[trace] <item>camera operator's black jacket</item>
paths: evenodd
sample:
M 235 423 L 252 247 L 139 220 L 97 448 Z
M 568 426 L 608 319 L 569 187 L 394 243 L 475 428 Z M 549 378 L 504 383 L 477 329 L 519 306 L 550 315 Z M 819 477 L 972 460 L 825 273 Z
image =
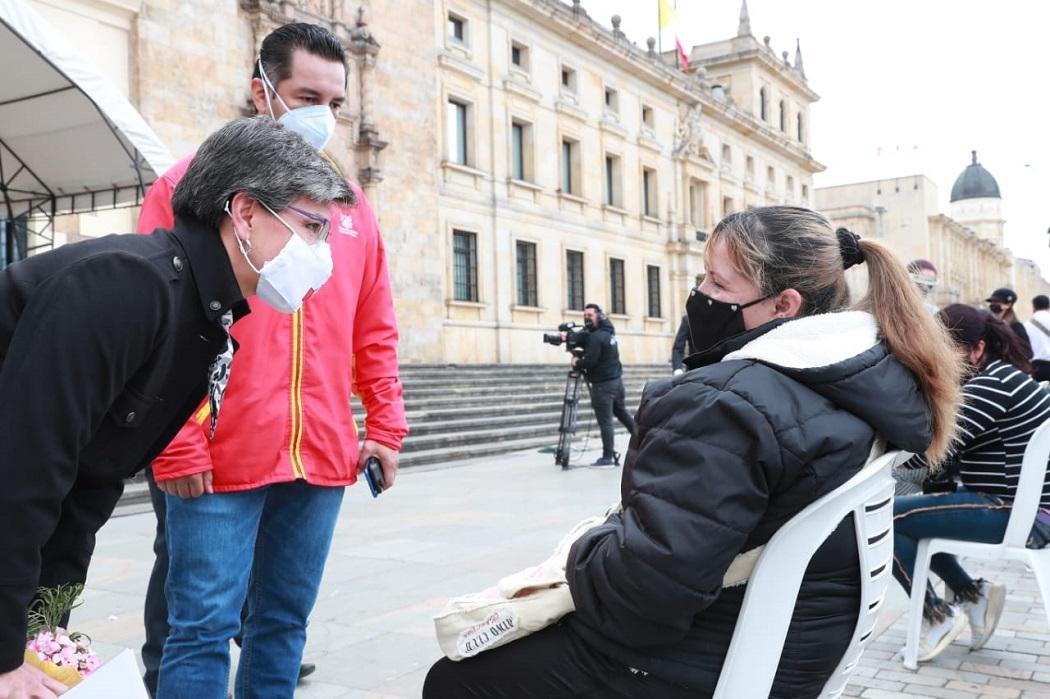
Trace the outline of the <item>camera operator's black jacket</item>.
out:
M 622 366 L 619 358 L 618 345 L 613 324 L 607 319 L 602 319 L 597 329 L 590 329 L 584 348 L 584 353 L 577 361 L 576 368 L 582 370 L 590 383 L 601 383 L 622 377 Z
M 856 311 L 810 317 L 779 324 L 772 323 L 738 337 L 722 349 L 740 353 L 673 378 L 650 382 L 644 391 L 624 467 L 621 491 L 623 511 L 583 535 L 570 550 L 566 572 L 576 611 L 563 622 L 591 647 L 623 664 L 693 689 L 697 696 L 712 696 L 747 586 L 722 589 L 722 578 L 735 555 L 766 543 L 783 524 L 815 500 L 846 482 L 866 461 L 876 432 L 907 451 L 924 452 L 931 439 L 931 417 L 913 376 L 877 339 L 874 317 Z M 804 576 L 771 697 L 798 699 L 817 696 L 849 644 L 857 618 L 860 592 L 858 552 L 852 520 L 847 518 L 816 552 Z M 686 364 L 697 367 L 695 355 Z

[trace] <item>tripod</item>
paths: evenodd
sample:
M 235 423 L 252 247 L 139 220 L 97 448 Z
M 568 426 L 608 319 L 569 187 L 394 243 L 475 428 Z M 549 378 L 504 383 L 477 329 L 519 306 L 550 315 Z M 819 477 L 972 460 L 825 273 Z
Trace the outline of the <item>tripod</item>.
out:
M 577 422 L 577 412 L 582 374 L 579 370 L 572 369 L 568 372 L 563 401 L 563 405 L 559 429 L 559 440 L 555 455 L 555 463 L 561 465 L 562 469 L 566 470 L 570 468 L 571 445 L 573 435 L 575 434 Z

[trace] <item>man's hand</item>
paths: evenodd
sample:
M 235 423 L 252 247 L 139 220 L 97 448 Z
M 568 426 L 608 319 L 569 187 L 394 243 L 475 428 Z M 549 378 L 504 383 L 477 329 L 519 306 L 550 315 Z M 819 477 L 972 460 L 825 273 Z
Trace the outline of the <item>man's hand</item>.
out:
M 363 469 L 365 462 L 369 456 L 376 456 L 381 464 L 385 485 L 384 490 L 390 489 L 394 484 L 398 470 L 398 464 L 399 456 L 398 452 L 375 441 L 366 439 L 363 443 L 359 452 L 358 467 L 359 474 Z
M 577 364 L 579 358 L 576 356 L 572 356 L 570 362 L 570 367 L 575 368 Z
M 62 683 L 49 677 L 38 669 L 25 663 L 11 672 L 0 674 L 0 699 L 52 699 L 65 693 L 67 689 Z
M 163 492 L 185 499 L 197 498 L 205 494 L 213 494 L 212 480 L 213 476 L 212 470 L 168 480 L 156 480 L 157 487 Z

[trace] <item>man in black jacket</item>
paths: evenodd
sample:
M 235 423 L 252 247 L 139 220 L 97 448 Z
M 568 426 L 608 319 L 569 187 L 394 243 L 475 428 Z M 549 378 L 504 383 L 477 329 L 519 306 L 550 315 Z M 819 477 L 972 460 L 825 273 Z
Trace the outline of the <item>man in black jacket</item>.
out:
M 583 354 L 572 359 L 572 366 L 582 371 L 587 379 L 592 404 L 601 433 L 603 455 L 591 465 L 597 467 L 615 467 L 618 463 L 618 457 L 614 450 L 614 434 L 613 415 L 633 435 L 635 428 L 634 420 L 625 407 L 626 394 L 622 378 L 622 366 L 619 358 L 618 345 L 614 327 L 597 304 L 587 304 L 584 311 L 585 326 L 589 331 Z
M 325 255 L 328 205 L 354 200 L 345 182 L 302 137 L 268 118 L 235 120 L 211 136 L 202 146 L 174 195 L 175 228 L 146 235 L 111 236 L 66 246 L 0 270 L 0 483 L 0 654 L 0 697 L 54 697 L 61 688 L 24 662 L 27 608 L 39 586 L 84 582 L 98 529 L 106 522 L 122 492 L 124 480 L 145 466 L 163 449 L 207 395 L 217 415 L 235 347 L 228 328 L 249 310 L 244 298 L 258 291 L 260 298 L 288 302 L 325 282 L 332 267 Z
M 672 346 L 672 356 L 671 360 L 673 375 L 678 375 L 682 373 L 686 370 L 685 363 L 685 358 L 694 352 L 692 345 L 690 333 L 690 329 L 687 315 L 683 315 Z M 696 275 L 694 288 L 698 288 L 703 283 L 705 276 L 704 272 Z

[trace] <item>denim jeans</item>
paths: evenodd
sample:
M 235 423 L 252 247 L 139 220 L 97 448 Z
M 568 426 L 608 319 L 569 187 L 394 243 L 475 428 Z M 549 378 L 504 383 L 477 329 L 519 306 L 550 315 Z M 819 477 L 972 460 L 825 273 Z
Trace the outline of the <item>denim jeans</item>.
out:
M 625 406 L 626 394 L 622 377 L 605 382 L 589 384 L 589 389 L 592 405 L 600 431 L 604 457 L 612 458 L 614 454 L 614 430 L 613 419 L 614 415 L 633 436 L 635 425 L 633 418 Z
M 1010 515 L 1011 504 L 997 497 L 959 488 L 956 492 L 896 497 L 894 504 L 894 550 L 893 575 L 906 591 L 910 594 L 918 543 L 920 539 L 936 537 L 985 543 L 998 543 L 1002 541 Z M 953 555 L 941 553 L 932 556 L 930 567 L 960 599 L 974 601 L 977 593 L 975 582 L 960 565 Z M 927 585 L 924 614 L 927 619 L 939 621 L 943 618 L 948 606 L 934 592 L 932 585 Z
M 152 469 L 148 467 L 145 471 L 152 505 L 157 521 L 153 546 L 154 562 L 147 588 L 144 606 L 144 618 L 145 640 L 141 650 L 141 655 L 144 668 L 143 681 L 151 698 L 156 698 L 159 670 L 164 644 L 169 633 L 167 604 L 164 591 L 168 568 L 168 554 L 165 537 L 166 527 L 166 494 L 157 487 L 152 473 Z
M 157 694 L 159 699 L 225 699 L 230 669 L 229 640 L 244 631 L 235 692 L 237 699 L 287 698 L 293 696 L 306 635 L 307 620 L 316 598 L 344 491 L 343 487 L 320 487 L 297 481 L 246 491 L 208 495 L 192 500 L 166 495 L 166 534 L 169 556 L 166 592 L 170 629 L 161 661 Z M 247 598 L 248 614 L 242 629 L 241 610 Z

